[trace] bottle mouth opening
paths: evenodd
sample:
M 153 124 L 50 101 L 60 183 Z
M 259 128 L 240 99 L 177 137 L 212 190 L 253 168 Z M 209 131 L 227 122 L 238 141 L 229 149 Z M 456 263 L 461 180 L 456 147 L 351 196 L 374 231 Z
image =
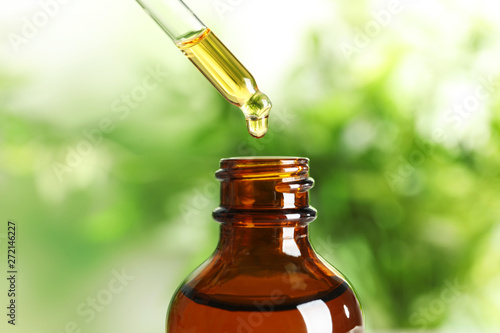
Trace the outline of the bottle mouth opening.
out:
M 241 178 L 272 178 L 307 177 L 309 170 L 309 159 L 304 157 L 271 156 L 257 157 L 233 157 L 220 160 L 220 168 L 216 173 L 216 178 L 222 181 Z
M 220 160 L 221 166 L 227 164 L 233 165 L 242 164 L 254 164 L 258 163 L 279 165 L 286 164 L 299 164 L 308 163 L 309 159 L 305 157 L 285 156 L 243 156 L 241 157 L 236 157 L 224 158 Z

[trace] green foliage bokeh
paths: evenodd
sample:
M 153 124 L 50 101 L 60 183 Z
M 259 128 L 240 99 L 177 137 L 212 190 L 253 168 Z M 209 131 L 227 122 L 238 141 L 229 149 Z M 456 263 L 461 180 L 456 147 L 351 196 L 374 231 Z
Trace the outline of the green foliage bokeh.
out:
M 89 326 L 90 331 L 117 330 L 117 320 L 125 327 L 139 321 L 144 333 L 157 330 L 175 286 L 215 248 L 219 228 L 209 215 L 218 203 L 218 185 L 213 175 L 220 158 L 236 156 L 308 156 L 316 184 L 311 197 L 320 217 L 311 226 L 311 240 L 317 251 L 347 276 L 358 292 L 370 327 L 430 329 L 438 327 L 499 327 L 500 230 L 497 224 L 499 211 L 499 77 L 490 56 L 499 50 L 491 36 L 500 32 L 486 17 L 470 13 L 459 37 L 450 37 L 447 30 L 434 30 L 409 15 L 396 27 L 390 26 L 363 48 L 353 46 L 356 33 L 370 17 L 368 10 L 355 14 L 350 4 L 337 4 L 339 12 L 329 28 L 339 32 L 339 37 L 324 27 L 311 27 L 299 41 L 304 51 L 290 63 L 279 87 L 267 92 L 274 102 L 268 135 L 259 141 L 246 134 L 243 116 L 237 108 L 228 104 L 144 18 L 137 33 L 156 33 L 151 46 L 138 38 L 113 44 L 110 31 L 87 57 L 61 58 L 50 72 L 0 64 L 0 217 L 18 222 L 22 262 L 25 315 L 43 323 L 43 332 L 60 332 L 71 319 L 85 325 L 74 309 L 105 285 L 113 269 L 127 268 L 137 279 Z M 124 105 L 123 94 L 130 94 L 158 65 L 164 73 L 160 83 L 137 103 L 126 105 L 127 112 L 117 112 L 115 102 Z M 473 110 L 451 113 L 454 104 L 464 104 L 478 86 L 490 93 Z M 459 82 L 466 86 L 465 92 L 450 98 L 447 91 Z M 121 318 L 132 310 L 136 318 Z M 25 331 L 35 328 L 26 322 Z

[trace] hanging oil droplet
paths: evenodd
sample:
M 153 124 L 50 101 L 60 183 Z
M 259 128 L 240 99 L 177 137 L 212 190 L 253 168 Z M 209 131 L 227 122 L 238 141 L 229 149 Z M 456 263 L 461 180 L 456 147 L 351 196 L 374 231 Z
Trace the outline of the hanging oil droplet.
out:
M 256 138 L 260 138 L 264 136 L 267 132 L 268 128 L 268 116 L 260 118 L 256 118 L 250 117 L 246 118 L 248 132 L 254 137 Z
M 268 129 L 268 119 L 270 110 L 272 106 L 271 102 L 267 96 L 258 90 L 255 80 L 251 74 L 212 32 L 208 28 L 179 41 L 176 44 L 188 58 L 205 76 L 227 101 L 239 107 L 244 113 L 247 124 L 247 129 L 252 136 L 259 138 L 265 135 Z
M 246 119 L 248 132 L 253 136 L 257 138 L 261 138 L 267 133 L 268 127 L 268 119 L 270 110 L 272 106 L 271 102 L 267 96 L 263 92 L 258 91 L 243 105 L 240 107 L 244 114 Z

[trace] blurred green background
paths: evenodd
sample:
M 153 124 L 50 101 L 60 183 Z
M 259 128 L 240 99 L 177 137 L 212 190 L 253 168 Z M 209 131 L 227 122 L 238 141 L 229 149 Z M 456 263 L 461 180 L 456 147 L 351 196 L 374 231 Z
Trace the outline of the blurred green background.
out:
M 5 254 L 8 218 L 18 224 L 19 295 L 18 325 L 13 329 L 2 314 L 2 327 L 11 332 L 163 332 L 166 306 L 179 283 L 214 250 L 218 237 L 218 224 L 211 220 L 211 210 L 218 205 L 218 184 L 213 176 L 220 158 L 235 156 L 284 155 L 309 157 L 315 185 L 310 197 L 320 216 L 311 226 L 311 238 L 316 250 L 346 275 L 357 290 L 365 312 L 367 326 L 373 331 L 494 332 L 500 330 L 500 158 L 499 137 L 500 83 L 498 2 L 492 1 L 294 1 L 194 0 L 186 1 L 254 75 L 260 87 L 274 102 L 268 135 L 258 141 L 247 134 L 242 113 L 227 103 L 184 57 L 134 1 L 45 1 L 4 2 L 0 7 L 0 246 Z M 1 279 L 2 309 L 7 303 L 7 280 Z M 116 276 L 122 276 L 120 289 L 112 288 Z M 154 76 L 154 88 L 143 83 Z

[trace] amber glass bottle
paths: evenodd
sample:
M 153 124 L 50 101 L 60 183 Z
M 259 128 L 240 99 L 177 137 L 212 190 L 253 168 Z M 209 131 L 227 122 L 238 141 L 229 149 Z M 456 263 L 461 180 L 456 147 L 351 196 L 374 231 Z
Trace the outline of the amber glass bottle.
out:
M 171 302 L 166 329 L 168 333 L 324 333 L 363 332 L 363 320 L 359 304 L 354 293 L 341 274 L 319 257 L 312 248 L 308 238 L 308 224 L 315 219 L 316 211 L 309 206 L 308 191 L 315 183 L 308 173 L 308 158 L 270 158 L 237 158 L 223 159 L 216 175 L 221 184 L 221 204 L 213 213 L 214 219 L 221 223 L 220 241 L 213 255 L 191 275 L 179 289 Z

